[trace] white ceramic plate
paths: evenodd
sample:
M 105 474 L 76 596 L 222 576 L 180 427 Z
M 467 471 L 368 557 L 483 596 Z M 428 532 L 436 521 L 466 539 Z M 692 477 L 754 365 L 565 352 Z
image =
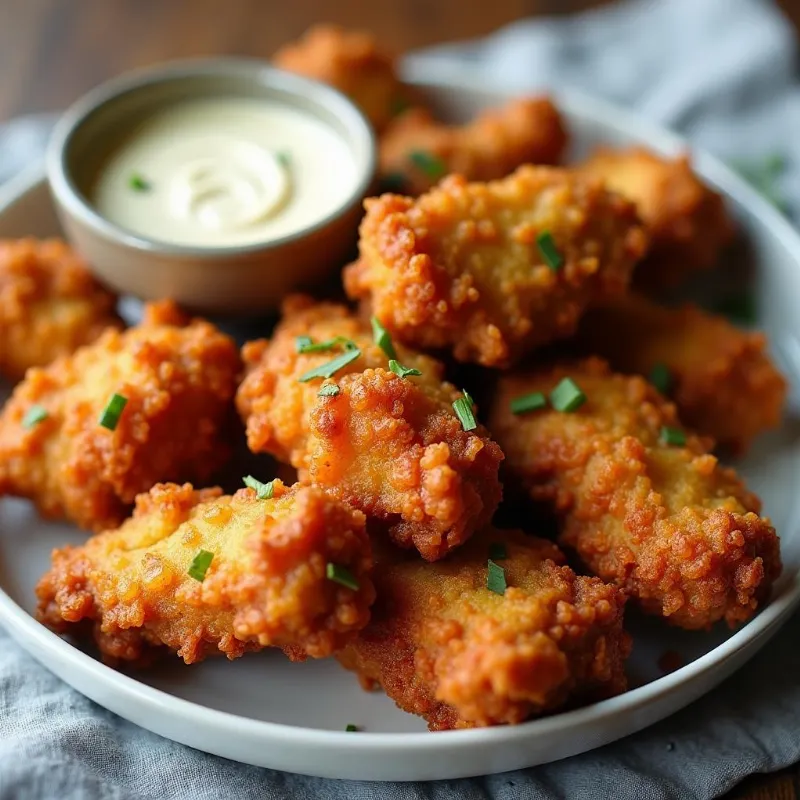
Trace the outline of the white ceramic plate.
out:
M 672 631 L 658 621 L 632 619 L 636 644 L 629 668 L 635 688 L 624 695 L 589 707 L 515 726 L 430 734 L 421 720 L 401 712 L 383 695 L 362 692 L 354 678 L 332 661 L 291 664 L 278 652 L 261 653 L 230 663 L 214 659 L 189 668 L 177 662 L 131 677 L 111 670 L 41 627 L 30 615 L 34 607 L 33 585 L 47 567 L 50 549 L 68 542 L 80 542 L 84 536 L 72 527 L 40 522 L 26 503 L 10 500 L 0 501 L 0 621 L 23 647 L 76 689 L 116 713 L 152 731 L 201 750 L 256 765 L 325 777 L 382 780 L 451 779 L 527 767 L 583 752 L 639 730 L 689 704 L 738 668 L 774 634 L 800 601 L 800 513 L 796 488 L 800 483 L 800 431 L 787 422 L 782 430 L 765 438 L 739 467 L 761 496 L 782 537 L 785 570 L 769 605 L 756 619 L 733 635 L 722 629 L 704 635 Z M 705 155 L 697 155 L 698 170 L 725 193 L 748 238 L 758 270 L 757 294 L 764 324 L 788 373 L 799 374 L 800 354 L 800 239 L 786 221 L 722 164 Z M 682 146 L 680 140 L 617 109 L 587 98 L 570 95 L 558 98 L 574 136 L 577 152 L 597 143 L 642 143 L 670 154 Z M 0 237 L 59 234 L 59 227 L 39 168 L 6 187 L 0 197 Z M 486 87 L 461 73 L 456 80 L 424 87 L 433 104 L 455 119 L 506 98 L 506 94 Z M 681 653 L 687 665 L 663 677 L 656 662 L 667 648 Z M 356 723 L 364 732 L 344 733 L 347 723 Z

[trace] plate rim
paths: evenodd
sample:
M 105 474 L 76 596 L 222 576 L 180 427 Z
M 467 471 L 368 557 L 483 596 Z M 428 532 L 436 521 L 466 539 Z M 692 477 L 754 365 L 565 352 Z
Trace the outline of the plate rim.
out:
M 348 750 L 348 756 L 415 751 L 427 755 L 462 746 L 495 747 L 557 732 L 575 731 L 655 703 L 686 684 L 698 682 L 737 656 L 749 658 L 786 622 L 800 602 L 800 567 L 783 582 L 782 590 L 753 620 L 704 655 L 669 674 L 619 695 L 584 707 L 514 725 L 439 732 L 384 733 L 364 731 L 355 736 L 346 732 L 312 728 L 254 719 L 187 701 L 110 668 L 45 628 L 0 587 L 0 622 L 27 652 L 56 674 L 74 669 L 86 673 L 97 682 L 96 696 L 106 690 L 119 695 L 116 707 L 123 701 L 139 704 L 156 719 L 164 713 L 177 714 L 190 725 L 215 728 L 218 733 L 317 747 L 333 755 Z M 560 109 L 592 118 L 611 128 L 623 128 L 655 150 L 671 153 L 690 148 L 698 173 L 759 218 L 761 225 L 784 246 L 794 260 L 800 265 L 800 235 L 778 211 L 720 160 L 676 134 L 610 102 L 569 89 L 548 91 Z M 437 67 L 437 78 L 422 77 L 412 68 L 404 69 L 404 78 L 420 87 L 438 90 L 478 89 L 502 98 L 523 95 L 524 87 L 506 88 L 467 68 L 451 73 Z M 32 165 L 0 187 L 0 213 L 46 182 L 43 160 Z M 346 770 L 335 776 L 331 770 L 305 773 L 333 777 L 352 777 Z M 799 524 L 800 516 L 796 507 L 791 514 L 793 524 Z M 691 698 L 666 714 L 660 714 L 659 720 L 691 702 Z M 460 776 L 471 774 L 467 766 Z

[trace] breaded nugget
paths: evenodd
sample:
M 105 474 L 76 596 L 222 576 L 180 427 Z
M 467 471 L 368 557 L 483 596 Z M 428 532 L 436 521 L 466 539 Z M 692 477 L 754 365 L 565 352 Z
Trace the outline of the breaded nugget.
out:
M 646 612 L 663 616 L 672 624 L 689 629 L 702 629 L 723 618 L 732 626 L 748 620 L 768 597 L 771 586 L 781 571 L 778 536 L 767 518 L 760 517 L 760 500 L 744 486 L 733 470 L 721 467 L 699 437 L 682 431 L 673 406 L 642 378 L 614 374 L 597 358 L 585 362 L 529 374 L 511 374 L 500 378 L 491 415 L 491 427 L 505 451 L 509 472 L 527 488 L 534 500 L 549 504 L 561 519 L 561 543 L 574 549 L 593 573 L 620 586 L 637 599 Z M 549 394 L 563 378 L 570 376 L 587 398 L 573 414 L 547 408 L 515 416 L 510 409 L 512 399 L 537 391 Z
M 587 351 L 607 359 L 615 369 L 650 376 L 655 368 L 667 379 L 666 393 L 675 401 L 682 421 L 734 452 L 743 453 L 758 434 L 779 424 L 787 389 L 786 382 L 766 353 L 766 338 L 762 333 L 738 330 L 725 319 L 689 305 L 679 308 L 660 307 L 639 295 L 633 294 L 611 300 L 587 313 L 580 325 L 580 342 Z
M 338 657 L 343 665 L 358 672 L 366 687 L 377 682 L 401 709 L 423 716 L 434 730 L 523 722 L 529 717 L 554 710 L 566 704 L 618 694 L 626 689 L 624 663 L 631 645 L 622 628 L 624 597 L 619 590 L 595 578 L 579 577 L 563 563 L 563 556 L 552 543 L 514 531 L 484 530 L 447 559 L 431 564 L 379 555 L 374 575 L 378 597 L 371 622 Z M 487 562 L 491 553 L 504 571 L 505 591 L 503 595 L 487 588 Z
M 190 664 L 220 651 L 232 659 L 267 646 L 281 646 L 293 659 L 328 656 L 367 623 L 375 592 L 369 575 L 373 561 L 363 515 L 317 488 L 297 485 L 288 489 L 276 479 L 271 499 L 259 499 L 254 489 L 242 489 L 232 496 L 223 496 L 219 488 L 194 491 L 191 485 L 159 484 L 137 498 L 135 512 L 120 528 L 94 535 L 83 545 L 53 551 L 52 566 L 37 585 L 39 620 L 55 631 L 92 638 L 106 659 L 144 664 L 159 652 L 152 649 L 164 645 Z M 194 562 L 203 550 L 211 555 L 210 566 Z M 343 583 L 327 577 L 330 563 Z
M 400 115 L 387 128 L 380 138 L 380 172 L 384 182 L 394 190 L 416 196 L 428 190 L 445 174 L 457 173 L 472 181 L 486 181 L 502 178 L 523 164 L 551 165 L 559 162 L 567 144 L 568 136 L 559 112 L 548 97 L 531 97 L 514 100 L 501 107 L 487 110 L 465 125 L 455 126 L 439 122 L 425 109 L 413 108 Z
M 374 343 L 369 326 L 342 306 L 295 297 L 284 303 L 284 316 L 271 341 L 253 341 L 242 349 L 247 372 L 237 394 L 237 407 L 247 428 L 248 444 L 253 452 L 267 452 L 296 466 L 300 480 L 326 487 L 342 499 L 384 524 L 390 537 L 401 547 L 416 547 L 427 560 L 439 559 L 490 520 L 503 492 L 497 476 L 502 453 L 482 426 L 465 432 L 451 405 L 461 394 L 444 380 L 441 363 L 397 345 L 396 357 L 404 367 L 421 371 L 421 375 L 402 377 L 388 370 L 386 353 Z M 297 337 L 310 337 L 316 344 L 342 337 L 358 347 L 360 355 L 336 371 L 331 379 L 298 380 L 306 372 L 351 352 L 336 346 L 325 352 L 297 353 Z
M 677 285 L 693 271 L 706 269 L 715 265 L 722 250 L 733 238 L 734 226 L 720 195 L 705 184 L 694 174 L 688 154 L 672 160 L 659 156 L 643 148 L 634 147 L 620 150 L 601 148 L 579 168 L 583 174 L 604 180 L 609 188 L 633 200 L 647 228 L 651 243 L 648 256 L 636 272 L 635 283 L 649 289 L 658 289 Z
M 380 131 L 403 105 L 406 92 L 398 80 L 393 57 L 382 49 L 370 33 L 358 30 L 348 30 L 332 24 L 319 24 L 308 29 L 298 41 L 285 45 L 275 53 L 272 60 L 276 66 L 329 84 L 349 97 L 364 113 L 376 130 Z
M 61 240 L 39 240 L 30 239 L 0 240 L 0 374 L 12 380 L 20 379 L 29 367 L 47 365 L 57 357 L 69 354 L 79 347 L 93 341 L 109 326 L 119 327 L 121 322 L 115 311 L 116 297 L 98 284 L 89 272 L 81 258 Z
M 501 368 L 539 345 L 572 334 L 587 304 L 624 290 L 636 260 L 644 253 L 646 241 L 631 203 L 605 190 L 599 182 L 581 179 L 562 169 L 523 167 L 504 180 L 475 184 L 453 175 L 416 200 L 391 194 L 365 201 L 367 212 L 360 229 L 360 259 L 345 270 L 344 279 L 348 296 L 364 301 L 386 327 L 405 343 L 422 348 L 451 348 L 457 359 Z M 558 263 L 550 267 L 538 243 L 542 236 L 555 247 Z
M 45 517 L 67 517 L 82 527 L 97 531 L 120 524 L 137 495 L 163 480 L 206 481 L 230 454 L 224 426 L 230 415 L 240 363 L 235 343 L 209 323 L 198 319 L 189 323 L 171 303 L 151 304 L 141 325 L 124 331 L 108 330 L 94 343 L 57 360 L 45 368 L 32 368 L 17 387 L 0 415 L 0 492 L 32 499 Z M 100 424 L 101 413 L 115 394 L 127 400 L 113 431 Z

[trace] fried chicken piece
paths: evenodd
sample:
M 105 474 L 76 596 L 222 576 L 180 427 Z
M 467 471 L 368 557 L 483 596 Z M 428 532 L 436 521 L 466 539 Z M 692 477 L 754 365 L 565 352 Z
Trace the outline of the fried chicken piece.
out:
M 766 353 L 766 338 L 762 333 L 738 330 L 725 319 L 689 305 L 679 308 L 661 307 L 639 295 L 632 294 L 609 301 L 587 313 L 580 325 L 580 341 L 585 349 L 608 360 L 614 369 L 650 376 L 654 369 L 666 367 L 669 378 L 667 393 L 676 403 L 681 419 L 689 426 L 736 453 L 744 452 L 759 433 L 780 423 L 788 385 Z
M 67 517 L 80 526 L 96 531 L 118 525 L 127 515 L 136 495 L 163 480 L 207 480 L 230 454 L 225 427 L 231 413 L 240 361 L 235 343 L 209 323 L 198 319 L 189 323 L 171 302 L 149 305 L 143 323 L 124 332 L 108 329 L 96 342 L 41 368 L 32 368 L 17 387 L 0 415 L 0 492 L 32 499 L 45 517 Z M 114 430 L 101 426 L 100 415 L 115 393 L 127 400 Z
M 337 656 L 343 665 L 357 672 L 366 688 L 377 682 L 402 709 L 426 718 L 432 731 L 519 722 L 562 706 L 622 693 L 626 687 L 624 663 L 631 647 L 622 626 L 624 594 L 598 579 L 578 576 L 563 563 L 563 555 L 552 543 L 513 531 L 487 529 L 442 562 L 431 564 L 379 553 L 374 574 L 378 597 L 370 624 Z M 487 559 L 496 547 L 505 551 L 505 557 L 495 556 L 508 585 L 503 595 L 487 588 Z
M 108 326 L 119 327 L 121 322 L 115 311 L 116 297 L 98 284 L 77 254 L 61 240 L 37 240 L 29 238 L 18 240 L 0 240 L 0 374 L 12 380 L 19 380 L 30 366 L 46 366 L 59 356 L 70 354 L 79 347 L 94 341 Z
M 191 485 L 159 484 L 136 498 L 135 513 L 118 528 L 95 535 L 83 545 L 53 551 L 52 566 L 37 585 L 39 620 L 58 633 L 76 633 L 94 641 L 106 659 L 144 664 L 154 656 L 153 648 L 166 645 L 189 665 L 219 651 L 232 659 L 267 646 L 281 646 L 294 660 L 331 655 L 367 623 L 374 590 L 370 575 L 372 556 L 364 515 L 317 488 L 296 485 L 288 489 L 276 479 L 271 499 L 259 499 L 254 489 L 242 489 L 232 496 L 223 496 L 219 488 L 194 491 Z M 194 560 L 202 550 L 213 555 L 204 577 L 192 575 Z M 327 577 L 328 564 L 333 564 L 356 589 Z
M 583 362 L 536 373 L 508 375 L 500 379 L 491 416 L 491 427 L 505 451 L 510 473 L 525 486 L 533 499 L 548 504 L 561 519 L 561 542 L 574 550 L 593 573 L 620 586 L 636 599 L 647 613 L 661 615 L 673 624 L 686 629 L 702 629 L 723 618 L 732 627 L 749 619 L 768 597 L 771 586 L 781 571 L 779 541 L 769 519 L 759 516 L 760 500 L 745 487 L 733 470 L 721 467 L 697 435 L 682 432 L 674 407 L 641 377 L 614 374 L 597 358 Z M 511 399 L 537 391 L 547 394 L 568 375 L 588 398 L 573 414 L 548 408 L 516 416 L 510 410 Z
M 423 348 L 451 348 L 457 359 L 501 368 L 536 347 L 573 333 L 579 318 L 589 303 L 624 290 L 636 260 L 644 253 L 646 241 L 631 203 L 605 190 L 599 182 L 578 178 L 563 169 L 523 167 L 504 180 L 469 184 L 461 176 L 451 176 L 417 200 L 390 194 L 365 201 L 367 212 L 361 226 L 360 260 L 345 269 L 344 282 L 349 296 L 366 302 L 384 325 L 406 344 Z M 560 262 L 557 270 L 549 266 L 537 242 L 540 236 L 551 236 Z
M 633 200 L 647 228 L 651 243 L 648 256 L 636 272 L 634 283 L 648 289 L 655 290 L 677 285 L 693 272 L 714 266 L 722 250 L 734 237 L 734 225 L 726 210 L 722 197 L 699 179 L 692 170 L 689 155 L 673 159 L 661 157 L 643 148 L 634 147 L 620 150 L 601 148 L 578 169 L 581 173 L 604 181 L 609 188 Z
M 489 521 L 503 494 L 497 473 L 503 454 L 482 426 L 465 432 L 451 404 L 462 394 L 444 380 L 440 362 L 397 345 L 396 357 L 405 368 L 420 370 L 421 375 L 401 377 L 387 369 L 387 355 L 375 342 L 367 324 L 341 306 L 294 296 L 284 304 L 284 316 L 271 341 L 250 342 L 242 349 L 247 372 L 237 394 L 237 408 L 247 428 L 249 448 L 255 452 L 267 452 L 296 466 L 300 480 L 322 486 L 384 524 L 390 537 L 403 548 L 416 547 L 426 560 L 439 559 Z M 349 352 L 334 348 L 326 352 L 297 353 L 296 338 L 306 336 L 319 343 L 343 337 L 356 345 L 361 355 L 336 371 L 332 379 L 301 382 L 301 375 Z
M 306 31 L 302 38 L 279 49 L 273 56 L 275 66 L 328 84 L 345 94 L 360 108 L 376 130 L 380 131 L 405 103 L 406 91 L 399 81 L 393 57 L 382 49 L 370 33 L 357 30 L 348 30 L 332 24 L 318 24 Z
M 523 164 L 558 164 L 568 142 L 567 131 L 557 109 L 548 97 L 531 97 L 514 100 L 499 108 L 487 110 L 465 125 L 453 126 L 439 122 L 425 109 L 413 108 L 398 116 L 386 129 L 380 139 L 380 172 L 384 182 L 395 191 L 418 195 L 428 190 L 445 174 L 457 173 L 472 181 L 486 181 L 502 178 Z

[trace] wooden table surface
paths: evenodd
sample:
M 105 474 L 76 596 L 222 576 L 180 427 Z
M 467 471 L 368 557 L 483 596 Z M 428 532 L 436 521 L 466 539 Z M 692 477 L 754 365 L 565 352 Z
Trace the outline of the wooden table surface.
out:
M 332 21 L 346 26 L 367 28 L 397 51 L 438 42 L 479 36 L 521 17 L 548 14 L 565 14 L 610 3 L 606 0 L 395 0 L 391 3 L 378 0 L 149 0 L 0 0 L 0 120 L 19 114 L 62 108 L 98 82 L 128 69 L 178 57 L 230 54 L 265 57 L 316 21 Z M 737 800 L 800 800 L 800 769 L 796 766 L 772 776 L 752 776 L 728 796 Z M 780 4 L 796 28 L 800 28 L 800 0 L 781 0 Z

